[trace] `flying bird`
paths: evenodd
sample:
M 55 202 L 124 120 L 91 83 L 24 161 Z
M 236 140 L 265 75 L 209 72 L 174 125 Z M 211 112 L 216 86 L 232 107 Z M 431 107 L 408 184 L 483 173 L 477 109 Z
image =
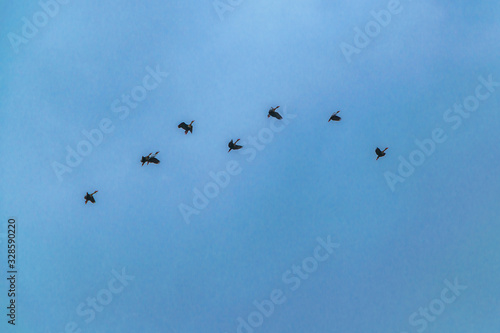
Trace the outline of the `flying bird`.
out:
M 272 108 L 270 109 L 268 113 L 268 118 L 272 116 L 273 117 L 278 119 L 282 119 L 282 117 L 278 112 L 274 111 L 280 107 L 281 106 L 276 106 L 278 107 Z
M 84 198 L 85 199 L 85 203 L 86 205 L 88 201 L 89 201 L 93 203 L 95 203 L 95 199 L 94 199 L 93 195 L 99 191 L 96 191 L 91 194 L 90 194 L 87 192 Z
M 340 121 L 341 119 L 342 118 L 336 115 L 341 111 L 337 111 L 336 113 L 332 114 L 332 116 L 330 117 L 328 122 L 333 121 L 331 120 L 336 121 Z
M 388 147 L 386 148 L 382 151 L 377 147 L 375 151 L 377 155 L 377 159 L 375 160 L 377 160 L 381 157 L 385 156 L 386 155 L 385 151 L 389 148 Z
M 230 141 L 228 145 L 229 149 L 228 153 L 232 150 L 237 150 L 243 148 L 241 147 L 243 146 L 235 144 L 241 139 L 237 139 L 233 144 L 233 140 Z
M 189 132 L 193 133 L 192 132 L 193 128 L 192 123 L 193 125 L 194 119 L 189 125 L 184 122 L 180 123 L 178 126 L 178 128 L 182 128 L 185 132 L 186 135 Z
M 142 156 L 141 160 L 142 164 L 143 167 L 144 163 L 148 163 L 146 164 L 149 165 L 149 163 L 158 164 L 161 162 L 156 158 L 156 155 L 160 152 L 158 151 L 152 156 L 151 157 L 152 153 L 151 153 L 147 156 Z

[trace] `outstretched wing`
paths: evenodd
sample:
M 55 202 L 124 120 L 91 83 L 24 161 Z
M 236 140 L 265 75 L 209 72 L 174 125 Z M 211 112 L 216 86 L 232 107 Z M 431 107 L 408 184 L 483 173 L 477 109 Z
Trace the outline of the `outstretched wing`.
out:
M 182 129 L 186 130 L 188 129 L 188 125 L 184 122 L 183 122 L 179 124 L 178 127 L 179 128 L 184 128 Z

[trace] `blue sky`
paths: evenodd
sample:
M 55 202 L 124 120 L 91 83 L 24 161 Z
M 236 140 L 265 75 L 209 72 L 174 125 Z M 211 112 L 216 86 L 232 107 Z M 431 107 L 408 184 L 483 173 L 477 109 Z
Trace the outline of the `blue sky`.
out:
M 392 1 L 232 1 L 232 9 L 219 16 L 211 0 L 199 2 L 68 1 L 31 37 L 23 36 L 23 25 L 43 10 L 39 2 L 0 4 L 0 145 L 2 262 L 6 263 L 5 236 L 9 216 L 17 219 L 18 287 L 16 328 L 1 320 L 1 332 L 262 332 L 495 332 L 500 326 L 500 289 L 496 278 L 500 272 L 499 219 L 498 135 L 500 96 L 499 39 L 500 5 L 497 1 L 401 1 L 389 23 L 371 36 L 369 45 L 347 58 L 341 48 L 343 42 L 355 47 L 356 28 L 363 30 L 375 19 L 371 13 L 396 7 Z M 103 120 L 112 126 L 77 164 L 58 176 L 53 165 L 67 165 L 67 148 L 77 150 L 89 141 L 82 132 L 97 129 Z M 229 162 L 238 169 L 205 207 L 196 207 L 192 200 L 213 181 L 210 174 L 225 171 Z M 406 178 L 398 170 L 402 162 L 421 153 L 416 141 L 427 143 L 440 128 L 443 137 Z M 274 305 L 274 312 L 253 327 L 249 325 L 257 303 L 270 299 L 273 291 L 282 291 L 284 302 Z M 293 291 L 286 272 L 312 259 L 318 266 Z M 323 262 L 313 255 L 326 238 L 339 245 Z M 124 96 L 142 92 L 147 94 L 124 114 Z M 478 100 L 476 111 L 456 113 L 453 105 Z M 158 151 L 159 165 L 140 166 L 140 157 Z M 465 286 L 450 304 L 442 300 L 451 296 L 448 282 Z M 266 118 L 268 108 L 279 105 L 284 121 Z M 241 137 L 244 149 L 227 153 L 227 142 Z M 193 133 L 185 136 L 176 124 L 195 120 Z M 97 190 L 96 203 L 84 205 L 83 195 Z M 389 147 L 386 156 L 376 161 L 375 148 Z M 431 321 L 419 311 L 437 305 Z M 336 123 L 326 121 L 338 109 L 343 121 Z M 7 304 L 7 282 L 3 279 L 1 304 Z M 197 211 L 186 219 L 179 208 L 187 206 Z M 106 302 L 93 309 L 87 299 L 98 298 Z M 11 41 L 14 35 L 27 41 L 16 46 Z M 389 173 L 403 180 L 390 186 Z M 252 147 L 251 136 L 265 140 Z M 144 91 L 145 80 L 156 87 Z M 160 72 L 156 82 L 150 71 Z

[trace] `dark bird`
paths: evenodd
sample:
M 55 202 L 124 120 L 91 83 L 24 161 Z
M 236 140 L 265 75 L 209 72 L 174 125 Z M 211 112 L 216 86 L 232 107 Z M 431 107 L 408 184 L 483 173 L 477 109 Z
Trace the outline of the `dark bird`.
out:
M 95 199 L 94 199 L 93 195 L 99 191 L 96 191 L 91 194 L 90 194 L 87 192 L 84 198 L 85 199 L 85 203 L 86 205 L 88 201 L 89 201 L 93 203 L 95 203 Z
M 278 112 L 274 111 L 280 107 L 281 106 L 276 106 L 278 107 L 272 108 L 270 109 L 268 113 L 268 119 L 271 116 L 278 119 L 282 119 L 282 117 Z
M 388 147 L 386 148 L 382 151 L 377 147 L 375 151 L 377 155 L 377 159 L 375 160 L 377 160 L 381 157 L 385 156 L 386 155 L 385 151 L 389 148 Z
M 161 162 L 156 158 L 156 155 L 160 152 L 158 151 L 152 156 L 151 157 L 152 153 L 151 153 L 147 156 L 142 156 L 141 160 L 142 164 L 143 167 L 144 163 L 147 163 L 147 166 L 149 163 L 158 164 Z
M 341 111 L 338 111 L 335 113 L 330 117 L 328 122 L 333 120 L 334 121 L 340 121 L 341 119 L 342 118 L 336 115 Z
M 243 146 L 235 144 L 241 139 L 237 139 L 233 144 L 233 140 L 230 141 L 228 145 L 229 149 L 228 153 L 232 150 L 237 150 L 243 148 L 241 147 Z
M 189 132 L 193 133 L 192 132 L 193 128 L 192 123 L 193 125 L 194 119 L 189 125 L 183 122 L 178 125 L 178 128 L 180 128 L 184 129 L 186 135 Z

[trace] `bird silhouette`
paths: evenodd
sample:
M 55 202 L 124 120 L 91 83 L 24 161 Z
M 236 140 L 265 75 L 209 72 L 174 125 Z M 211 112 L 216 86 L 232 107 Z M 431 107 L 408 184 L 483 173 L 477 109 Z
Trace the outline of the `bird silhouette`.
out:
M 85 199 L 85 203 L 86 205 L 88 201 L 89 201 L 93 203 L 95 203 L 95 199 L 94 199 L 93 195 L 99 191 L 96 191 L 91 194 L 90 194 L 87 192 L 84 198 Z
M 336 115 L 341 111 L 337 111 L 336 113 L 332 114 L 332 116 L 330 117 L 328 122 L 333 121 L 331 120 L 336 121 L 340 121 L 341 119 L 342 118 Z
M 152 156 L 151 157 L 152 153 L 151 153 L 147 156 L 142 156 L 141 160 L 142 164 L 143 167 L 144 163 L 148 163 L 146 164 L 149 165 L 149 163 L 158 164 L 161 162 L 156 158 L 156 155 L 160 152 L 158 151 Z
M 382 157 L 386 155 L 385 151 L 389 148 L 388 147 L 386 148 L 382 151 L 377 147 L 375 151 L 377 155 L 376 161 L 377 160 L 381 157 Z
M 268 118 L 272 116 L 273 117 L 278 119 L 282 119 L 282 117 L 278 112 L 274 111 L 280 107 L 281 106 L 276 106 L 278 107 L 272 108 L 270 109 L 268 113 Z
M 228 153 L 232 150 L 237 150 L 243 148 L 241 147 L 243 146 L 235 144 L 241 139 L 237 139 L 233 144 L 233 140 L 230 141 L 228 145 L 229 149 Z
M 180 128 L 184 129 L 186 135 L 189 132 L 193 133 L 192 132 L 193 128 L 192 123 L 193 125 L 194 119 L 189 125 L 184 122 L 180 123 L 178 126 L 178 128 Z

